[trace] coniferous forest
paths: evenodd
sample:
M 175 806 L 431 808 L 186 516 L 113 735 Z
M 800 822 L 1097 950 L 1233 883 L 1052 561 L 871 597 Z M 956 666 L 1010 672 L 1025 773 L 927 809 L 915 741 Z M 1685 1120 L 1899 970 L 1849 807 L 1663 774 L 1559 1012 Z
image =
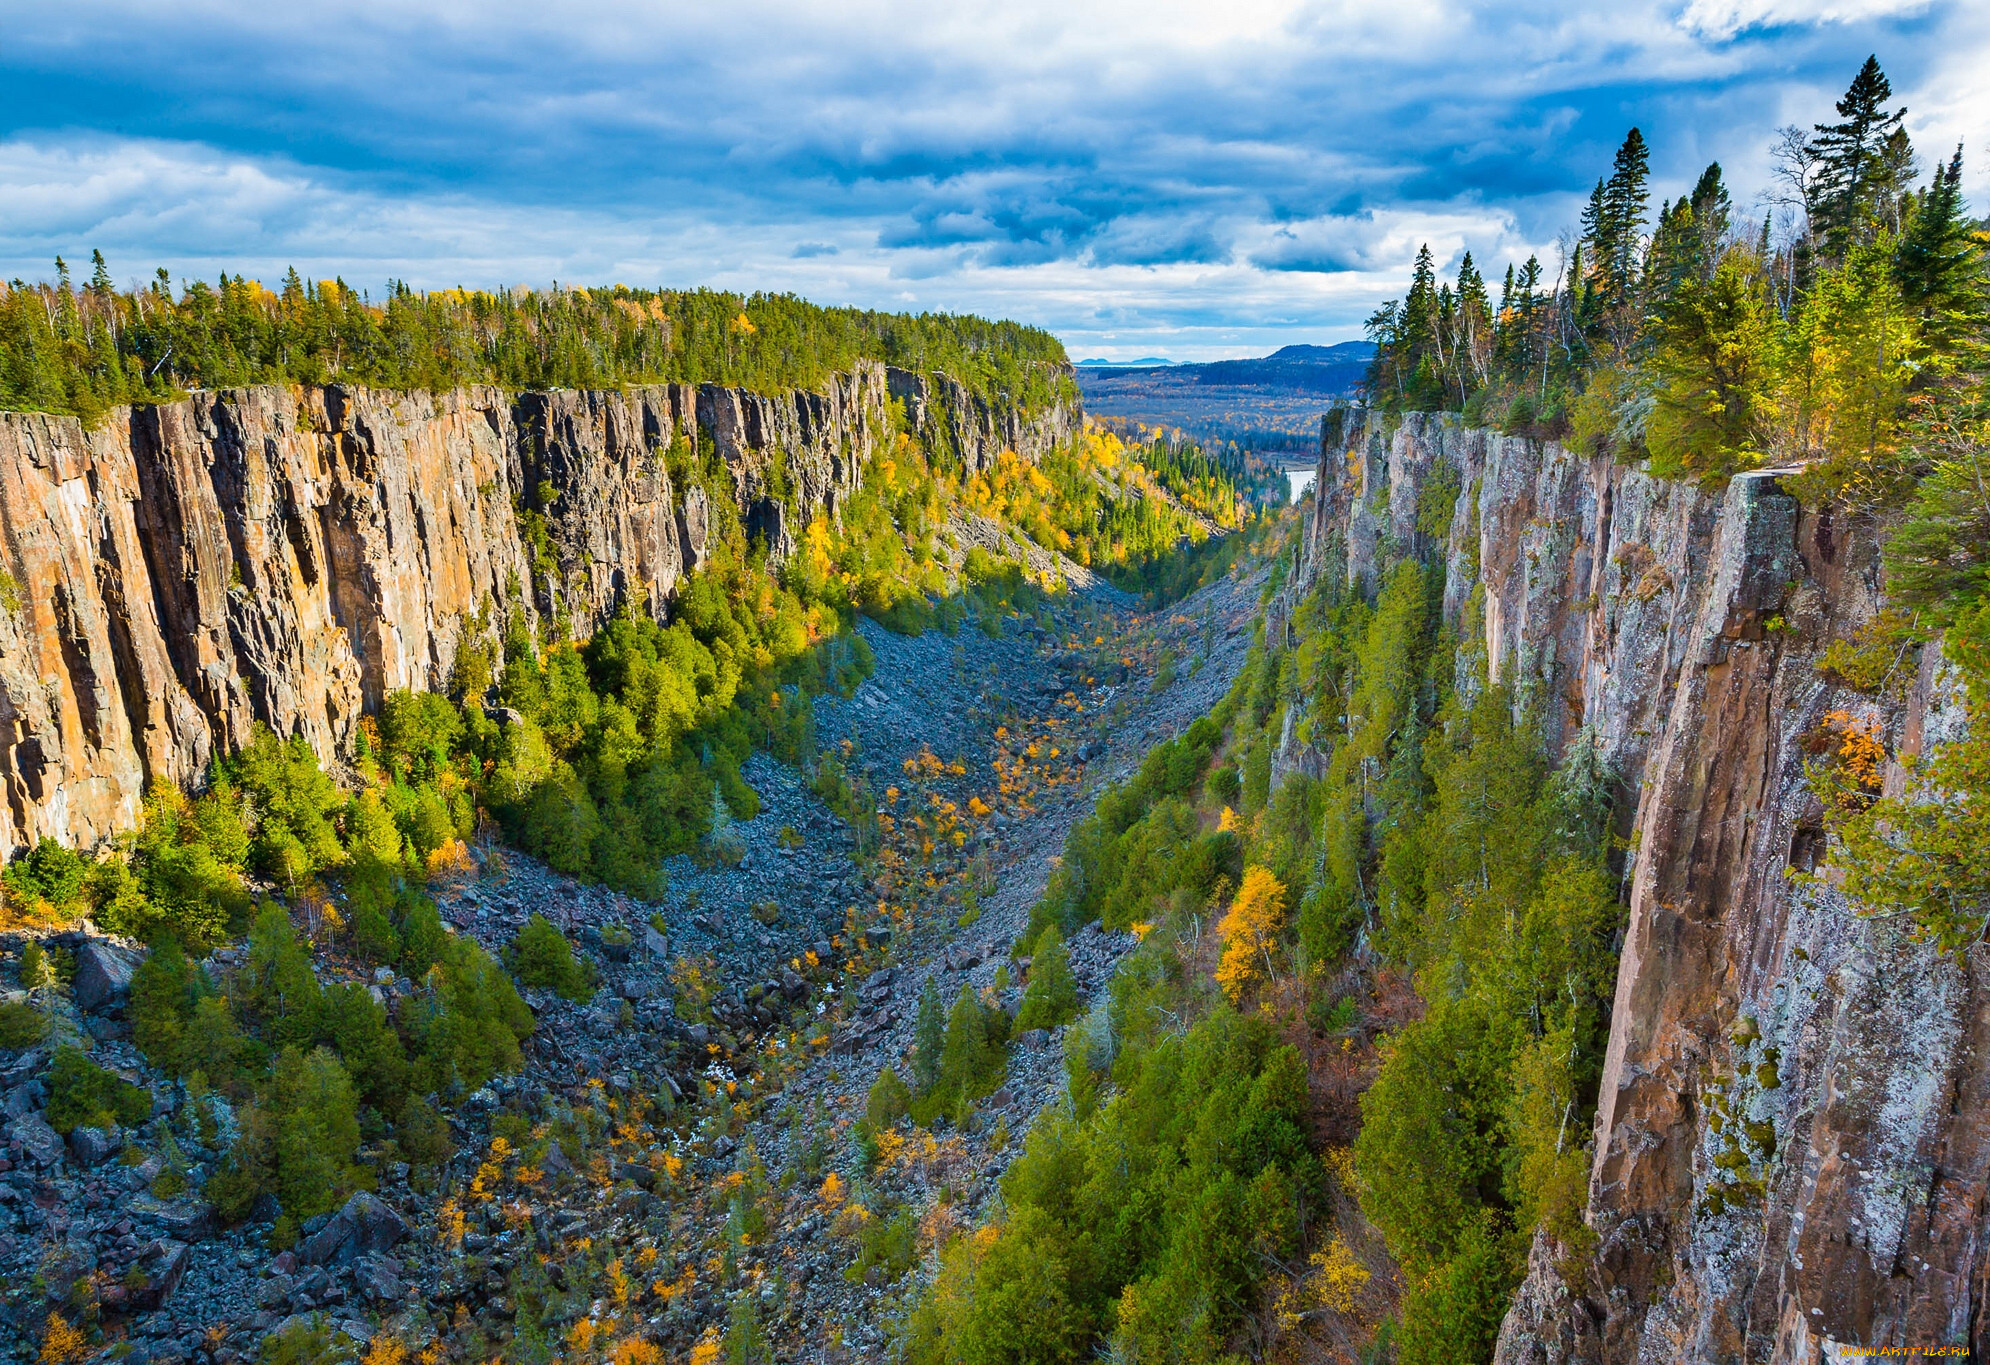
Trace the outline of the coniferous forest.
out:
M 1042 406 L 1070 390 L 1062 344 L 1038 329 L 966 316 L 893 314 L 817 306 L 790 295 L 609 288 L 418 292 L 396 282 L 378 301 L 338 280 L 304 281 L 293 268 L 276 291 L 239 276 L 174 283 L 164 269 L 144 288 L 119 289 L 101 253 L 93 253 L 89 280 L 78 285 L 61 259 L 53 283 L 12 282 L 0 296 L 0 406 L 94 417 L 115 404 L 161 400 L 181 392 L 270 382 L 347 383 L 433 391 L 482 382 L 511 389 L 596 388 L 655 382 L 719 383 L 757 390 L 816 388 L 861 357 L 920 371 L 944 370 L 979 394 L 1004 394 L 1026 408 Z

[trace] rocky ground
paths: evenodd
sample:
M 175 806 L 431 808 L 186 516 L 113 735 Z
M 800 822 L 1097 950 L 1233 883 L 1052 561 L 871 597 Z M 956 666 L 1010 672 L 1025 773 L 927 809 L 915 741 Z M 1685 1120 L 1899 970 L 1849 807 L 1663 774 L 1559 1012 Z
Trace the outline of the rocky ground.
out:
M 653 905 L 571 882 L 516 854 L 485 847 L 462 876 L 433 888 L 447 924 L 498 952 L 535 911 L 567 930 L 594 969 L 597 991 L 584 1001 L 527 991 L 537 1022 L 522 1070 L 466 1098 L 451 1116 L 456 1155 L 439 1175 L 381 1162 L 379 1189 L 305 1225 L 297 1247 L 272 1256 L 269 1221 L 219 1228 L 198 1187 L 224 1158 L 236 1118 L 217 1097 L 191 1097 L 144 1065 L 119 1014 L 133 955 L 76 934 L 77 985 L 52 1002 L 57 1033 L 25 1054 L 0 1050 L 0 1343 L 0 1358 L 28 1359 L 51 1311 L 100 1326 L 109 1353 L 130 1360 L 222 1362 L 245 1358 L 292 1320 L 318 1320 L 354 1347 L 384 1332 L 414 1348 L 443 1336 L 460 1349 L 536 1331 L 578 1353 L 631 1330 L 678 1353 L 748 1314 L 782 1360 L 870 1355 L 919 1276 L 919 1252 L 984 1213 L 1030 1122 L 1063 1088 L 1061 1039 L 1037 1033 L 1013 1041 L 1003 1084 L 965 1121 L 898 1133 L 872 1169 L 855 1152 L 852 1127 L 881 1068 L 905 1070 L 916 1003 L 929 978 L 950 1001 L 964 982 L 1013 1008 L 1022 991 L 1012 951 L 1070 830 L 1103 787 L 1220 700 L 1243 663 L 1262 572 L 1146 616 L 1105 584 L 1082 579 L 1037 615 L 908 638 L 863 623 L 877 668 L 852 696 L 817 700 L 818 746 L 883 813 L 873 829 L 853 827 L 798 770 L 758 756 L 745 769 L 762 808 L 731 828 L 739 861 L 675 859 L 664 900 Z M 42 1115 L 47 1061 L 58 1037 L 89 1038 L 94 1059 L 151 1090 L 152 1117 L 127 1132 L 56 1134 Z M 1081 993 L 1098 993 L 1132 940 L 1090 928 L 1070 944 Z M 865 1228 L 892 1213 L 916 1230 L 913 1256 L 877 1254 Z M 413 989 L 385 970 L 369 980 L 384 1001 Z M 332 950 L 319 963 L 327 979 L 352 976 Z M 223 948 L 208 966 L 225 975 L 240 954 Z

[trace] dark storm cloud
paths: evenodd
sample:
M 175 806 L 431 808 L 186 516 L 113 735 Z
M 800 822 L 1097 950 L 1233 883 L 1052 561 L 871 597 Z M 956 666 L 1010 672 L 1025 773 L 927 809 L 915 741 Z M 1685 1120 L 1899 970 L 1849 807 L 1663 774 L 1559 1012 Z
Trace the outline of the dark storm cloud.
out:
M 1677 193 L 1709 159 L 1722 158 L 1744 199 L 1765 179 L 1763 150 L 1778 123 L 1818 119 L 1868 50 L 1876 50 L 1936 143 L 1979 131 L 1985 111 L 1985 23 L 1970 6 L 1893 0 L 1675 0 L 1539 19 L 1539 7 L 1354 0 L 1316 4 L 941 7 L 761 4 L 704 7 L 336 3 L 304 10 L 226 0 L 176 7 L 90 1 L 0 9 L 0 270 L 40 274 L 51 255 L 104 247 L 123 277 L 162 262 L 182 271 L 307 272 L 432 285 L 599 279 L 797 289 L 828 301 L 1002 312 L 1053 326 L 1088 354 L 1238 352 L 1276 341 L 1343 338 L 1401 279 L 1420 241 L 1450 260 L 1469 247 L 1488 270 L 1551 245 L 1631 124 L 1645 128 L 1661 194 Z

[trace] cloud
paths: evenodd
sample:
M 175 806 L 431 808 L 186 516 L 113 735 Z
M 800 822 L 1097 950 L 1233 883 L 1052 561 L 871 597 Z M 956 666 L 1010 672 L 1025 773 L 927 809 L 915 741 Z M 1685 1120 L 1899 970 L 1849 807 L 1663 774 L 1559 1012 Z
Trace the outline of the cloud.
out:
M 1725 41 L 1746 30 L 1792 25 L 1844 24 L 1877 19 L 1919 15 L 1930 9 L 1930 0 L 1817 0 L 1690 0 L 1679 17 L 1684 28 L 1704 37 Z
M 1717 157 L 1745 197 L 1764 177 L 1763 151 L 1776 124 L 1822 118 L 1868 50 L 1880 52 L 1922 145 L 1948 148 L 1990 108 L 1990 31 L 1961 0 L 1653 0 L 1551 12 L 1505 0 L 1240 0 L 1219 13 L 1191 0 L 977 1 L 940 9 L 910 0 L 697 4 L 332 0 L 307 12 L 234 0 L 194 0 L 166 11 L 138 0 L 18 7 L 0 56 L 0 271 L 45 275 L 51 256 L 104 248 L 116 270 L 345 273 L 352 282 L 491 285 L 555 279 L 793 289 L 828 302 L 969 309 L 1045 323 L 1080 347 L 1234 355 L 1236 346 L 1349 337 L 1378 299 L 1398 290 L 1422 241 L 1453 263 L 1468 248 L 1488 275 L 1553 243 L 1632 122 L 1653 144 L 1657 193 L 1676 194 Z

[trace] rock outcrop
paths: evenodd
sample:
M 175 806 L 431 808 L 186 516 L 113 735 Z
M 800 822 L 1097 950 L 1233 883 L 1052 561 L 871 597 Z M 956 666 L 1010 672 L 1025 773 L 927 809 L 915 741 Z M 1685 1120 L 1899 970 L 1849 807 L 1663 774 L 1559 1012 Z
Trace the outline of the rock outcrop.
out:
M 1075 405 L 1053 404 L 1036 411 L 990 405 L 963 384 L 942 372 L 922 373 L 892 367 L 886 371 L 890 397 L 903 405 L 906 425 L 930 451 L 955 460 L 976 473 L 990 467 L 1004 450 L 1012 451 L 1025 461 L 1034 462 L 1057 446 L 1070 440 L 1082 425 L 1082 411 Z
M 0 412 L 0 851 L 50 836 L 86 846 L 134 825 L 147 782 L 198 783 L 214 755 L 245 743 L 257 723 L 307 739 L 327 762 L 336 761 L 360 716 L 394 689 L 443 689 L 466 642 L 492 643 L 513 610 L 584 636 L 625 602 L 661 615 L 683 575 L 706 556 L 716 517 L 728 509 L 780 559 L 812 517 L 837 514 L 872 456 L 894 437 L 891 396 L 917 377 L 865 361 L 818 392 L 767 395 L 717 386 L 662 385 L 607 392 L 508 393 L 479 387 L 431 395 L 350 388 L 270 386 L 196 394 L 173 404 L 115 411 L 91 431 L 69 418 Z M 970 432 L 977 461 L 1005 441 L 1031 459 L 1079 418 L 1061 407 L 1037 417 L 993 411 L 939 376 L 932 420 Z M 697 475 L 692 488 L 672 485 L 671 450 Z
M 1371 582 L 1387 549 L 1432 552 L 1447 564 L 1445 612 L 1462 637 L 1538 705 L 1552 749 L 1592 743 L 1619 783 L 1619 826 L 1630 842 L 1628 917 L 1598 1111 L 1587 1215 L 1598 1245 L 1568 1281 L 1547 1247 L 1538 1245 L 1498 1347 L 1500 1363 L 1808 1361 L 1840 1358 L 1840 1348 L 1958 1346 L 1990 1354 L 1990 1209 L 1990 955 L 1980 944 L 1959 962 L 1909 940 L 1896 922 L 1861 917 L 1836 891 L 1787 876 L 1817 865 L 1823 815 L 1803 766 L 1827 713 L 1841 710 L 1884 736 L 1899 791 L 1906 759 L 1960 733 L 1963 717 L 1952 671 L 1930 645 L 1899 690 L 1879 699 L 1836 685 L 1815 667 L 1828 642 L 1848 636 L 1883 605 L 1875 528 L 1798 504 L 1771 470 L 1743 475 L 1715 494 L 1546 444 L 1415 416 L 1389 426 L 1332 418 L 1286 604 L 1326 573 Z M 1289 741 L 1279 759 L 1288 772 L 1319 760 Z

